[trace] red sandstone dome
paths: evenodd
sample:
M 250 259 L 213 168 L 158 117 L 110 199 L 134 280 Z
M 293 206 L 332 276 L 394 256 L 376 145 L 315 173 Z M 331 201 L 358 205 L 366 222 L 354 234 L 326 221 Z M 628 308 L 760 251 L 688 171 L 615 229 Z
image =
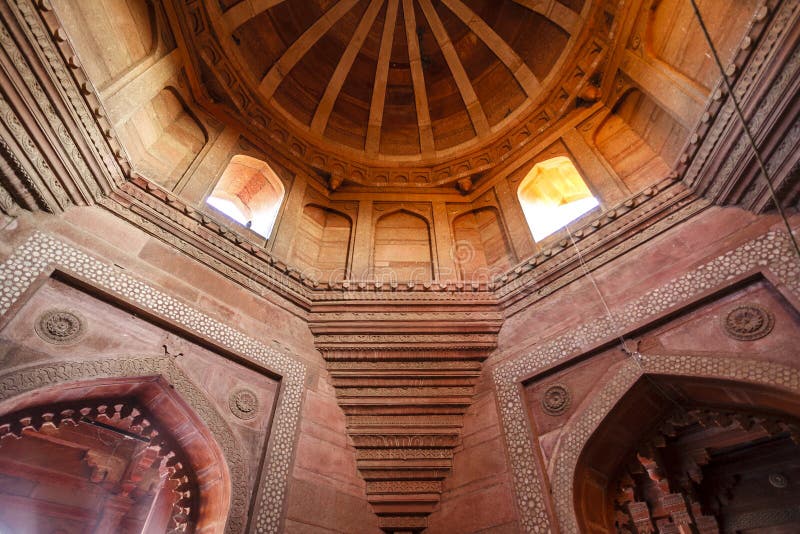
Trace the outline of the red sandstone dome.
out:
M 607 30 L 585 22 L 602 14 L 600 7 L 580 0 L 538 2 L 474 0 L 269 1 L 243 0 L 184 7 L 186 42 L 194 54 L 199 98 L 221 105 L 236 122 L 246 123 L 261 136 L 282 144 L 320 170 L 363 184 L 411 183 L 419 186 L 454 179 L 491 167 L 499 158 L 502 144 L 523 125 L 532 130 L 546 126 L 571 109 L 578 94 L 596 100 L 599 77 L 592 78 L 604 51 Z M 193 26 L 202 22 L 214 30 L 193 39 Z M 395 168 L 403 168 L 402 177 L 389 176 Z M 593 29 L 592 43 L 583 27 Z
M 800 222 L 800 0 L 0 0 L 0 534 L 266 533 L 429 534 L 666 532 L 800 532 L 800 264 L 792 234 Z

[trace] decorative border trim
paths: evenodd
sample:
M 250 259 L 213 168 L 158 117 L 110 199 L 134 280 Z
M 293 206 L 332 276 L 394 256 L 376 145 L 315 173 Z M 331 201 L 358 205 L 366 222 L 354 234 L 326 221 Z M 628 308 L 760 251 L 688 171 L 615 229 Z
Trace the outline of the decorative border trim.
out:
M 284 500 L 291 461 L 294 455 L 294 445 L 306 373 L 306 365 L 268 346 L 176 299 L 54 237 L 41 232 L 35 232 L 0 268 L 0 315 L 4 315 L 39 275 L 48 271 L 51 266 L 61 266 L 85 278 L 98 287 L 122 296 L 139 306 L 209 339 L 227 349 L 242 355 L 264 367 L 276 372 L 282 376 L 282 390 L 277 406 L 261 483 L 257 491 L 261 494 L 254 513 L 254 530 L 259 533 L 279 533 Z
M 520 383 L 543 369 L 584 351 L 586 346 L 625 333 L 630 327 L 651 320 L 660 314 L 708 291 L 725 286 L 730 279 L 758 269 L 767 270 L 792 293 L 800 296 L 800 262 L 796 259 L 787 235 L 782 232 L 770 232 L 712 260 L 623 306 L 609 316 L 599 317 L 545 343 L 529 353 L 496 368 L 493 374 L 508 452 L 521 527 L 525 532 L 544 533 L 552 531 L 545 502 L 547 491 L 543 484 L 544 474 L 540 472 L 534 455 L 535 445 Z
M 642 376 L 649 374 L 717 378 L 777 387 L 800 394 L 800 370 L 764 361 L 684 355 L 641 355 L 640 364 L 630 358 L 604 376 L 604 384 L 590 404 L 571 421 L 569 430 L 561 436 L 559 450 L 554 460 L 553 497 L 560 530 L 564 532 L 579 532 L 575 510 L 573 483 L 578 460 L 591 436 L 613 408 Z M 605 380 L 610 374 L 614 374 L 609 380 Z

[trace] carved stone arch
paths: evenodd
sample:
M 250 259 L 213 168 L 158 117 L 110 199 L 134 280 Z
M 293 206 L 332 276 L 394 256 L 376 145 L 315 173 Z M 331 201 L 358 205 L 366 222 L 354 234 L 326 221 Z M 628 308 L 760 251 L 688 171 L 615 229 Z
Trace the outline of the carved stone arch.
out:
M 707 44 L 702 37 L 700 26 L 690 4 L 675 0 L 650 0 L 643 28 L 638 29 L 641 42 L 641 50 L 649 62 L 660 64 L 707 91 L 712 89 L 720 76 Z M 728 65 L 736 54 L 738 46 L 746 33 L 748 25 L 752 22 L 758 7 L 763 3 L 756 0 L 745 0 L 720 4 L 700 0 L 698 6 L 710 33 L 723 65 Z M 673 44 L 687 42 L 702 43 L 697 47 L 677 47 Z M 666 46 L 667 50 L 660 50 Z
M 377 217 L 375 221 L 376 225 L 381 219 L 396 214 L 400 212 L 406 213 L 410 215 L 416 216 L 424 220 L 430 229 L 432 226 L 432 222 L 429 215 L 425 213 L 421 210 L 416 209 L 410 206 L 399 206 L 401 207 L 392 208 L 384 213 L 380 213 Z
M 73 361 L 62 361 L 19 368 L 0 374 L 0 415 L 14 412 L 46 402 L 48 390 L 55 391 L 59 385 L 73 388 L 91 388 L 114 379 L 135 379 L 139 381 L 152 381 L 155 377 L 166 382 L 164 391 L 175 390 L 174 399 L 185 404 L 189 413 L 197 418 L 198 426 L 207 430 L 212 438 L 210 442 L 227 469 L 227 475 L 219 494 L 227 498 L 221 510 L 203 509 L 209 503 L 204 500 L 204 493 L 200 494 L 200 526 L 205 524 L 214 531 L 220 531 L 223 524 L 225 533 L 236 534 L 245 531 L 248 502 L 247 473 L 240 451 L 240 444 L 227 424 L 208 398 L 175 363 L 171 356 L 153 357 L 123 357 L 95 360 Z M 202 513 L 210 510 L 213 514 L 204 520 Z
M 373 234 L 372 263 L 375 277 L 379 279 L 388 279 L 393 282 L 414 280 L 418 282 L 433 279 L 435 275 L 434 265 L 435 255 L 433 244 L 432 225 L 428 216 L 416 210 L 403 206 L 381 214 L 374 221 Z M 391 218 L 397 219 L 397 224 L 395 228 L 384 225 Z
M 129 154 L 134 168 L 149 179 L 168 189 L 173 189 L 193 167 L 200 156 L 209 146 L 210 135 L 206 125 L 188 103 L 187 95 L 179 87 L 168 85 L 158 91 L 149 101 L 145 102 L 120 125 L 118 133 Z
M 452 217 L 450 225 L 451 234 L 454 240 L 451 254 L 456 266 L 457 274 L 461 280 L 489 280 L 496 274 L 507 271 L 515 264 L 517 259 L 512 248 L 507 227 L 501 213 L 496 206 L 488 205 L 460 211 Z
M 654 175 L 660 179 L 668 175 L 679 156 L 680 149 L 687 133 L 685 128 L 670 110 L 654 99 L 641 87 L 631 87 L 622 92 L 611 108 L 611 112 L 604 116 L 592 133 L 593 142 L 602 157 L 632 192 L 638 192 L 653 184 Z
M 325 279 L 329 283 L 348 278 L 351 267 L 353 243 L 353 218 L 349 214 L 328 206 L 323 202 L 312 201 L 304 203 L 301 213 L 301 224 L 298 225 L 289 254 L 290 262 L 305 271 L 309 278 L 317 280 Z
M 574 485 L 578 463 L 591 438 L 614 408 L 640 379 L 646 376 L 679 377 L 725 381 L 770 389 L 777 392 L 788 393 L 800 396 L 800 369 L 763 361 L 714 356 L 684 355 L 649 355 L 641 355 L 640 363 L 629 358 L 611 369 L 598 383 L 604 384 L 569 421 L 567 428 L 560 438 L 553 455 L 551 484 L 555 511 L 561 532 L 580 532 Z

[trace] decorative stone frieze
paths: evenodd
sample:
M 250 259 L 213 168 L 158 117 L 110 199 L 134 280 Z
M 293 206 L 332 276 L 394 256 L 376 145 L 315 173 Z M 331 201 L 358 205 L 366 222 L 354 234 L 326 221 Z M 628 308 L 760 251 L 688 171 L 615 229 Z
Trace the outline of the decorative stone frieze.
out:
M 501 318 L 493 307 L 449 304 L 446 311 L 437 306 L 406 305 L 398 311 L 376 313 L 369 305 L 349 306 L 339 303 L 312 314 L 310 324 L 318 348 L 325 358 L 338 401 L 347 418 L 347 432 L 356 450 L 357 467 L 367 483 L 367 496 L 385 531 L 420 531 L 426 527 L 426 517 L 437 505 L 442 489 L 442 481 L 450 472 L 455 447 L 459 445 L 464 413 L 471 404 L 475 385 L 480 375 L 482 361 L 495 346 Z

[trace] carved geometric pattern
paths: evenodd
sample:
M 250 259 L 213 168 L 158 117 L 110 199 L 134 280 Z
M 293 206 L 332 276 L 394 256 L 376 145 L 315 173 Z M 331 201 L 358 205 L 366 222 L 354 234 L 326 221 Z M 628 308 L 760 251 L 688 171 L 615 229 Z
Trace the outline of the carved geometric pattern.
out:
M 80 313 L 71 310 L 51 309 L 42 313 L 37 319 L 34 325 L 34 329 L 37 335 L 43 340 L 49 343 L 59 345 L 67 345 L 76 343 L 82 338 L 86 330 L 86 321 Z
M 791 247 L 787 235 L 781 232 L 770 232 L 687 273 L 625 305 L 610 314 L 585 323 L 545 343 L 531 352 L 497 367 L 493 373 L 509 456 L 521 525 L 525 532 L 547 533 L 551 531 L 550 521 L 546 509 L 542 477 L 534 456 L 534 443 L 529 424 L 526 405 L 519 388 L 519 383 L 543 369 L 584 351 L 586 345 L 624 334 L 631 325 L 640 324 L 705 292 L 726 286 L 730 279 L 756 270 L 767 270 L 791 292 L 800 295 L 800 265 Z M 556 492 L 557 507 L 571 505 L 571 500 L 567 503 L 564 496 Z M 630 379 L 635 379 L 639 369 L 632 369 Z M 576 532 L 568 527 L 562 524 L 562 532 Z M 614 381 L 624 382 L 627 377 L 617 376 Z M 560 483 L 554 482 L 553 487 L 558 490 Z M 564 441 L 566 449 L 572 446 Z M 566 485 L 571 488 L 571 479 Z
M 279 398 L 264 467 L 264 476 L 258 489 L 260 496 L 255 509 L 255 530 L 260 533 L 279 532 L 290 464 L 294 453 L 294 443 L 306 371 L 306 365 L 272 347 L 268 346 L 123 272 L 109 264 L 96 259 L 72 246 L 44 233 L 36 232 L 0 267 L 0 315 L 5 314 L 37 277 L 55 266 L 79 275 L 98 287 L 118 295 L 159 316 L 175 323 L 249 359 L 260 366 L 281 374 L 282 393 Z M 234 529 L 229 521 L 227 532 L 243 532 L 244 525 Z M 234 501 L 245 499 L 246 491 L 234 493 Z M 7 394 L 9 390 L 0 386 L 0 392 Z
M 241 388 L 231 393 L 229 400 L 229 406 L 232 413 L 237 417 L 244 420 L 252 419 L 258 414 L 259 404 L 257 396 L 251 389 Z
M 455 448 L 459 445 L 463 417 L 473 400 L 475 386 L 481 374 L 482 362 L 495 347 L 502 316 L 491 308 L 481 308 L 473 303 L 430 310 L 420 309 L 403 312 L 375 312 L 373 306 L 338 306 L 313 314 L 309 323 L 317 348 L 325 358 L 338 403 L 346 417 L 346 431 L 355 449 L 357 466 L 366 483 L 367 499 L 385 531 L 418 531 L 426 526 L 427 516 L 438 504 L 442 490 L 442 482 L 451 470 Z M 464 321 L 472 321 L 468 332 L 463 327 Z
M 800 505 L 788 509 L 784 508 L 761 510 L 742 514 L 734 517 L 725 524 L 726 531 L 733 532 L 744 531 L 766 526 L 777 526 L 788 523 L 796 522 L 800 521 Z
M 319 339 L 327 336 L 315 335 L 315 341 L 326 359 L 339 404 L 347 418 L 347 433 L 356 449 L 357 468 L 366 482 L 367 498 L 379 518 L 379 525 L 387 531 L 418 531 L 426 527 L 427 516 L 439 502 L 443 479 L 450 473 L 455 448 L 459 445 L 464 413 L 471 404 L 475 385 L 480 376 L 481 363 L 489 349 L 465 351 L 455 349 L 447 350 L 440 346 L 428 351 L 421 348 L 402 350 L 413 342 L 434 343 L 436 337 L 406 335 L 410 339 L 380 351 L 369 351 L 370 343 L 385 344 L 392 336 L 376 334 L 367 336 L 355 346 L 329 351 Z M 466 336 L 442 332 L 439 342 L 457 346 L 469 346 Z M 423 322 L 424 312 L 417 317 L 405 317 L 405 324 L 415 324 L 414 320 Z M 366 312 L 361 319 L 365 328 L 375 324 Z M 485 339 L 481 338 L 473 348 L 480 348 Z
M 568 388 L 562 384 L 551 384 L 545 391 L 542 397 L 541 401 L 543 409 L 548 415 L 556 416 L 562 414 L 569 408 L 571 401 L 571 396 Z
M 753 340 L 762 338 L 770 333 L 774 324 L 774 317 L 772 313 L 760 306 L 753 304 L 738 306 L 731 310 L 725 317 L 723 321 L 723 325 L 725 333 L 734 339 L 743 340 Z

